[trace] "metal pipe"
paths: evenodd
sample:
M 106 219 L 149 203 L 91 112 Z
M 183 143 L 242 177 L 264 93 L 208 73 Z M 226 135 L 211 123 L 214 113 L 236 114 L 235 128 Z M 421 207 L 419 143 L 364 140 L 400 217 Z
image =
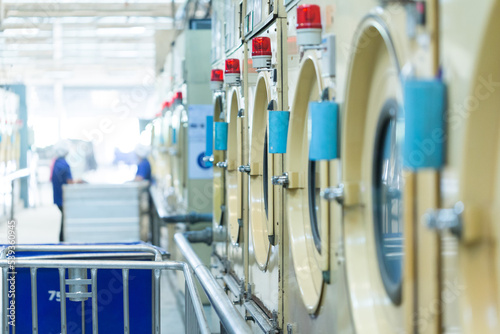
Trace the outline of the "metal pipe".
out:
M 153 275 L 154 273 L 154 300 L 155 304 L 154 311 L 155 334 L 160 334 L 160 320 L 161 322 L 160 315 L 160 286 L 161 270 L 157 269 L 155 269 Z
M 37 268 L 35 267 L 30 269 L 31 279 L 31 285 L 32 307 L 32 330 L 33 334 L 37 334 L 38 332 L 38 310 L 37 289 Z
M 188 264 L 184 263 L 183 266 L 183 270 L 185 278 L 185 283 L 189 293 L 191 299 L 191 303 L 193 306 L 199 325 L 199 329 L 201 334 L 207 334 L 211 333 L 205 314 L 203 310 L 203 306 L 196 288 L 194 282 L 191 269 Z
M 2 270 L 3 281 L 2 284 L 2 293 L 3 305 L 2 309 L 3 331 L 4 334 L 9 334 L 9 329 L 8 312 L 7 310 L 9 306 L 8 289 L 8 266 L 5 266 Z
M 156 247 L 144 245 L 16 245 L 16 252 L 86 252 L 84 251 L 93 252 L 147 252 L 153 254 L 155 257 L 155 261 L 163 261 L 163 256 L 169 254 Z M 8 251 L 8 247 L 2 249 L 0 255 L 0 259 L 5 259 Z
M 124 334 L 129 334 L 129 281 L 129 270 L 127 269 L 122 269 L 123 289 L 123 294 L 124 326 Z
M 11 183 L 11 202 L 10 221 L 14 220 L 14 216 L 15 200 L 14 192 L 15 180 L 21 179 L 22 178 L 29 177 L 31 174 L 31 170 L 27 168 L 25 168 L 16 171 L 10 174 L 6 175 L 4 180 L 6 183 L 9 182 Z
M 150 269 L 148 270 L 159 269 L 174 270 L 183 271 L 183 263 L 171 261 L 154 262 L 142 261 L 114 261 L 108 260 L 98 261 L 94 260 L 90 261 L 84 260 L 73 261 L 67 260 L 32 260 L 21 258 L 16 258 L 16 268 L 27 268 L 31 267 L 44 268 L 57 268 L 61 267 L 66 268 L 78 268 L 85 267 L 89 269 L 121 269 L 125 268 L 132 269 Z M 0 267 L 8 267 L 9 265 L 8 260 L 0 260 Z
M 65 334 L 67 333 L 66 314 L 66 296 L 65 271 L 64 267 L 59 269 L 60 289 L 60 299 L 61 321 L 61 334 Z
M 176 215 L 160 217 L 165 223 L 191 223 L 191 224 L 195 223 L 206 222 L 212 222 L 213 218 L 213 214 L 200 214 L 195 212 L 191 212 L 191 213 L 183 215 Z
M 191 212 L 187 214 L 177 215 L 169 215 L 167 210 L 163 204 L 163 199 L 159 192 L 152 187 L 149 192 L 157 215 L 163 223 L 187 223 L 212 222 L 213 218 L 213 214 L 202 214 L 194 212 Z M 157 232 L 155 226 L 155 232 L 159 233 Z
M 184 233 L 185 236 L 187 240 L 191 243 L 205 243 L 210 246 L 212 244 L 213 238 L 213 232 L 212 228 L 209 227 L 201 231 L 189 231 Z
M 232 303 L 224 291 L 220 286 L 209 270 L 200 260 L 192 248 L 189 242 L 183 234 L 177 233 L 174 238 L 181 252 L 193 269 L 207 295 L 227 332 L 236 334 L 245 333 L 251 333 L 251 330 L 241 315 Z
M 31 170 L 28 168 L 23 168 L 25 169 L 21 169 L 9 174 L 4 177 L 6 182 L 11 182 L 17 179 L 19 179 L 30 176 L 31 174 Z
M 77 260 L 84 259 L 91 260 L 96 260 L 100 259 L 105 260 L 120 258 L 128 260 L 154 260 L 155 257 L 154 254 L 142 252 L 113 252 L 107 253 L 89 253 L 57 254 L 45 255 L 27 256 L 23 258 L 28 259 L 46 259 L 61 260 L 68 259 Z M 164 255 L 164 260 L 168 259 L 169 255 L 165 258 L 166 255 Z
M 86 320 L 85 313 L 85 301 L 81 301 L 81 323 L 82 333 L 86 333 L 85 320 Z
M 97 288 L 97 269 L 93 268 L 91 270 L 92 288 L 91 286 L 92 292 L 92 320 L 93 334 L 97 334 L 98 332 L 98 309 Z

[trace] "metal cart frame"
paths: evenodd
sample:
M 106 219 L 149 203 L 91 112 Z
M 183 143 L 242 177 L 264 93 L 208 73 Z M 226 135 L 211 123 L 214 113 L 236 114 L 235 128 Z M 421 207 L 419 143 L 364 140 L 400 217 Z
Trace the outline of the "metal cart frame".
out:
M 15 245 L 15 252 L 64 252 L 76 254 L 24 257 L 15 258 L 15 268 L 30 268 L 31 285 L 32 333 L 38 333 L 37 268 L 51 268 L 59 270 L 59 282 L 61 298 L 60 304 L 61 314 L 61 334 L 67 334 L 66 313 L 66 298 L 92 298 L 92 333 L 98 334 L 98 311 L 97 278 L 98 271 L 102 269 L 122 269 L 123 291 L 124 333 L 129 333 L 129 269 L 149 270 L 153 272 L 152 296 L 153 304 L 153 333 L 157 334 L 161 333 L 160 320 L 160 281 L 163 270 L 183 271 L 185 279 L 185 327 L 186 333 L 197 333 L 208 334 L 210 331 L 200 298 L 195 286 L 192 271 L 187 263 L 165 260 L 162 253 L 158 248 L 147 245 L 43 245 L 31 246 Z M 2 283 L 2 298 L 3 302 L 2 317 L 4 323 L 1 333 L 9 334 L 9 326 L 12 333 L 15 333 L 15 327 L 10 327 L 8 319 L 7 306 L 9 302 L 7 282 L 10 264 L 7 255 L 8 248 L 4 248 L 0 254 L 0 265 L 3 274 Z M 124 260 L 131 257 L 146 254 L 154 257 L 154 261 L 134 260 Z M 78 272 L 85 272 L 85 276 L 66 278 L 66 270 L 71 271 L 78 276 Z M 116 258 L 118 260 L 98 259 L 103 256 Z M 87 269 L 91 270 L 91 279 L 86 278 Z M 86 327 L 82 316 L 82 330 Z M 66 286 L 69 286 L 69 292 L 66 292 Z M 91 286 L 90 293 L 87 286 Z M 89 257 L 94 259 L 88 261 Z

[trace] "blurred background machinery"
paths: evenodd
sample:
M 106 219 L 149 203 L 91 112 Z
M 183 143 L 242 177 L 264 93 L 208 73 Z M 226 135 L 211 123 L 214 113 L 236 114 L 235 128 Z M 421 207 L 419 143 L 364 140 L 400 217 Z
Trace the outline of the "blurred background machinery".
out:
M 196 286 L 203 309 L 199 315 L 204 311 L 210 325 L 184 328 L 187 332 L 238 333 L 375 333 L 384 334 L 499 333 L 498 197 L 499 81 L 497 22 L 500 1 L 430 0 L 326 0 L 99 1 L 28 1 L 0 0 L 0 203 L 1 229 L 11 217 L 31 228 L 19 233 L 19 243 L 55 242 L 40 231 L 58 231 L 60 215 L 51 199 L 50 178 L 56 142 L 69 139 L 70 152 L 66 157 L 75 181 L 84 181 L 63 186 L 65 237 L 68 242 L 148 242 L 166 249 L 171 260 L 190 263 L 198 282 Z M 197 307 L 188 275 L 170 270 L 164 278 L 176 307 Z M 135 183 L 139 160 L 133 150 L 137 144 L 147 147 L 152 179 Z

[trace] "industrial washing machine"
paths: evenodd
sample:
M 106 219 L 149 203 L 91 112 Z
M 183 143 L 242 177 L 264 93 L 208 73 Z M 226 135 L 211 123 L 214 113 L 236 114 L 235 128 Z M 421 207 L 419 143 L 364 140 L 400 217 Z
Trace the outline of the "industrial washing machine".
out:
M 442 119 L 440 107 L 443 101 L 441 94 L 443 86 L 434 63 L 436 27 L 433 18 L 436 14 L 433 7 L 422 2 L 404 3 L 383 2 L 380 7 L 375 7 L 366 12 L 358 25 L 351 43 L 343 37 L 339 38 L 341 44 L 350 44 L 345 101 L 342 120 L 341 152 L 342 162 L 342 197 L 345 258 L 350 301 L 354 325 L 357 333 L 393 333 L 414 332 L 417 311 L 416 300 L 425 304 L 440 295 L 436 287 L 436 270 L 431 263 L 416 270 L 414 259 L 414 242 L 419 224 L 413 204 L 418 197 L 414 187 L 414 170 L 407 156 L 411 151 L 407 147 L 421 137 L 414 134 L 425 124 L 430 124 L 434 119 Z M 340 3 L 337 10 L 359 17 L 360 7 L 367 7 L 368 2 L 359 2 L 355 4 Z M 430 172 L 421 185 L 428 186 L 437 182 L 434 172 Z M 431 97 L 438 96 L 432 108 L 421 103 Z M 430 189 L 425 195 L 430 203 L 436 195 Z M 416 274 L 422 277 L 420 289 L 415 289 Z M 429 95 L 418 91 L 423 87 L 429 90 Z M 434 248 L 434 241 L 429 239 L 428 249 Z M 415 117 L 417 110 L 427 110 Z
M 445 141 L 428 135 L 418 151 L 426 156 L 433 150 L 445 145 L 441 170 L 436 173 L 440 181 L 437 188 L 438 195 L 435 206 L 430 206 L 427 198 L 429 191 L 420 185 L 430 176 L 423 170 L 416 170 L 415 184 L 418 191 L 417 214 L 422 220 L 420 235 L 431 234 L 425 239 L 421 236 L 416 239 L 415 250 L 418 268 L 434 266 L 439 278 L 435 284 L 440 293 L 438 302 L 418 302 L 420 311 L 415 325 L 420 333 L 439 333 L 455 331 L 462 333 L 499 333 L 500 322 L 498 283 L 499 279 L 498 246 L 499 231 L 498 226 L 499 209 L 498 138 L 500 122 L 498 116 L 500 69 L 497 59 L 500 51 L 495 41 L 499 25 L 497 17 L 500 12 L 500 1 L 485 1 L 473 4 L 465 1 L 455 1 L 439 5 L 437 18 L 441 29 L 440 34 L 438 58 L 442 77 L 447 86 L 447 113 L 441 126 Z M 417 290 L 423 290 L 423 278 L 416 274 Z M 433 241 L 434 247 L 429 247 L 429 240 Z
M 282 49 L 280 47 L 283 36 L 285 20 L 278 18 L 264 18 L 263 22 L 270 22 L 267 26 L 254 22 L 257 26 L 262 27 L 260 31 L 253 31 L 247 45 L 247 67 L 245 81 L 246 121 L 248 132 L 244 135 L 248 138 L 246 142 L 249 147 L 245 165 L 240 166 L 240 170 L 244 175 L 244 180 L 248 187 L 246 206 L 244 220 L 248 229 L 248 271 L 247 300 L 244 305 L 248 314 L 256 319 L 255 325 L 268 332 L 270 328 L 277 328 L 282 321 L 282 300 L 279 295 L 280 289 L 280 273 L 282 273 L 280 242 L 282 238 L 281 224 L 282 220 L 282 191 L 272 185 L 271 179 L 274 174 L 282 172 L 282 154 L 273 154 L 269 152 L 269 131 L 268 121 L 270 112 L 276 112 L 282 109 L 283 101 Z M 255 7 L 262 4 L 256 1 Z
M 288 135 L 285 139 L 284 166 L 282 174 L 275 173 L 273 179 L 274 189 L 283 189 L 284 232 L 283 239 L 283 306 L 284 328 L 293 332 L 320 332 L 327 329 L 347 333 L 352 333 L 341 248 L 341 207 L 335 202 L 328 202 L 321 199 L 321 190 L 340 185 L 340 168 L 337 143 L 327 143 L 329 148 L 337 153 L 327 158 L 315 155 L 321 146 L 313 143 L 313 109 L 326 107 L 333 108 L 327 120 L 337 124 L 329 130 L 335 139 L 339 132 L 339 102 L 342 98 L 338 93 L 340 83 L 337 79 L 337 72 L 346 71 L 337 62 L 337 48 L 334 4 L 320 1 L 309 3 L 288 0 L 285 4 L 287 13 L 287 30 L 283 44 L 283 79 L 285 83 L 283 111 L 289 113 Z M 286 113 L 270 121 L 270 127 L 275 127 L 286 122 Z M 273 146 L 280 144 L 273 142 Z
M 243 231 L 243 190 L 242 175 L 238 170 L 243 160 L 243 121 L 241 113 L 244 109 L 244 97 L 242 84 L 245 55 L 241 27 L 241 18 L 242 4 L 238 1 L 215 1 L 213 5 L 214 13 L 212 32 L 216 43 L 212 46 L 212 76 L 214 133 L 214 152 L 213 156 L 214 170 L 213 190 L 214 198 L 214 227 L 219 235 L 225 235 L 225 242 L 219 239 L 215 240 L 214 253 L 212 257 L 213 272 L 223 278 L 223 284 L 227 287 L 230 297 L 241 305 L 241 292 L 245 284 L 245 247 L 247 243 Z M 240 306 L 239 311 L 244 313 L 244 309 Z

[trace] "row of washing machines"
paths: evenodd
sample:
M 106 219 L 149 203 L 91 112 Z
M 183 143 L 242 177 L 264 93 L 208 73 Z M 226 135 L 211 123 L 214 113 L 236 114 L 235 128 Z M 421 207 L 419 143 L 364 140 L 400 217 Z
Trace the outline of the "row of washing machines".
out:
M 9 175 L 19 169 L 20 155 L 20 145 L 21 139 L 19 130 L 22 125 L 19 119 L 19 97 L 15 94 L 5 89 L 0 88 L 0 179 L 2 181 L 0 187 L 0 217 L 9 217 L 12 200 L 12 189 L 11 184 L 2 180 Z
M 18 168 L 19 154 L 19 130 L 20 124 L 18 118 L 19 99 L 17 95 L 9 91 L 0 88 L 0 101 L 3 101 L 0 105 L 0 176 L 6 175 L 14 171 Z
M 500 1 L 430 0 L 355 0 L 303 1 L 216 0 L 212 1 L 212 72 L 213 111 L 207 119 L 208 139 L 205 162 L 213 164 L 213 243 L 210 267 L 255 333 L 498 333 L 500 329 L 499 250 L 500 180 L 499 176 L 500 82 L 499 12 Z

